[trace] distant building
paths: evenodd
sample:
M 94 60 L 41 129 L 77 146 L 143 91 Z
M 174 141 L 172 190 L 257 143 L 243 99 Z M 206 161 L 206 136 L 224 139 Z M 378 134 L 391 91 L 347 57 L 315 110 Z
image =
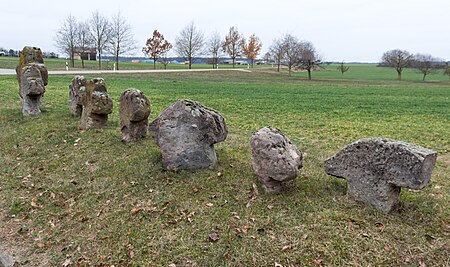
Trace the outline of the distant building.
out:
M 81 59 L 85 60 L 89 60 L 96 61 L 97 59 L 97 52 L 96 48 L 89 48 L 85 50 L 84 53 L 81 53 L 79 50 L 81 49 L 74 49 L 77 51 L 74 55 L 74 59 L 77 60 L 81 60 Z

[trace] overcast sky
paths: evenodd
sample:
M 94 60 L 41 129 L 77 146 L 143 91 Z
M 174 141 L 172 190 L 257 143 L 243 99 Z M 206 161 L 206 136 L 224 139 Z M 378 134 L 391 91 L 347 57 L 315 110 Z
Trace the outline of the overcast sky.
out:
M 173 41 L 182 28 L 192 21 L 208 38 L 215 30 L 224 37 L 231 25 L 236 27 L 247 37 L 253 33 L 260 37 L 263 43 L 263 52 L 267 51 L 274 38 L 279 38 L 288 33 L 312 42 L 325 60 L 346 61 L 378 62 L 383 52 L 392 49 L 404 49 L 414 53 L 428 53 L 434 56 L 450 60 L 450 0 L 375 0 L 371 1 L 355 0 L 260 0 L 256 1 L 234 0 L 215 1 L 211 0 L 91 0 L 60 1 L 54 0 L 22 0 L 18 2 L 2 2 L 2 9 L 0 17 L 0 47 L 19 49 L 26 45 L 37 46 L 48 52 L 57 50 L 54 44 L 54 35 L 64 20 L 70 13 L 80 21 L 87 20 L 95 9 L 110 17 L 120 11 L 131 25 L 139 47 L 144 46 L 146 39 L 150 36 L 154 29 L 158 29 L 169 41 Z M 139 50 L 134 53 L 139 56 L 143 55 Z

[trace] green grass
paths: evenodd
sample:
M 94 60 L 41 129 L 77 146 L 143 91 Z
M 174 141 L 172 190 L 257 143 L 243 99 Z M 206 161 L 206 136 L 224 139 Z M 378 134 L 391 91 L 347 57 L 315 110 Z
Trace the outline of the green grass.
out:
M 28 245 L 33 252 L 29 260 L 42 255 L 49 257 L 54 266 L 61 265 L 67 256 L 77 265 L 122 266 L 166 266 L 172 263 L 182 266 L 272 266 L 277 262 L 285 266 L 370 266 L 448 266 L 450 214 L 450 165 L 450 85 L 449 81 L 419 82 L 413 79 L 400 82 L 382 78 L 372 80 L 370 72 L 380 69 L 363 69 L 353 66 L 342 78 L 333 71 L 313 73 L 313 81 L 306 81 L 302 72 L 289 77 L 266 68 L 250 73 L 193 73 L 104 76 L 115 106 L 107 127 L 100 130 L 78 131 L 78 120 L 70 116 L 68 108 L 68 86 L 72 76 L 50 76 L 42 116 L 35 118 L 22 118 L 17 83 L 14 76 L 0 76 L 2 95 L 0 99 L 0 155 L 0 209 L 5 217 L 0 220 L 15 220 L 27 229 Z M 167 172 L 162 169 L 160 151 L 150 138 L 135 144 L 120 143 L 118 100 L 121 92 L 130 87 L 139 88 L 150 99 L 152 108 L 151 120 L 177 99 L 193 99 L 219 111 L 226 119 L 229 130 L 227 141 L 216 145 L 219 162 L 218 170 Z M 387 215 L 347 199 L 345 181 L 328 176 L 323 172 L 323 161 L 347 144 L 360 138 L 378 136 L 407 141 L 436 150 L 440 155 L 430 184 L 420 192 L 402 190 L 400 211 Z M 252 184 L 257 183 L 252 173 L 249 143 L 251 133 L 266 125 L 278 127 L 304 152 L 304 166 L 292 189 L 284 194 L 272 195 L 253 193 Z M 219 242 L 210 242 L 207 235 L 213 232 L 219 236 Z M 351 77 L 352 71 L 362 73 L 363 77 Z M 129 213 L 134 208 L 144 209 L 134 214 Z
M 124 62 L 119 62 L 119 68 L 122 70 L 139 70 L 154 69 L 153 63 L 139 62 L 140 63 Z M 53 59 L 48 58 L 44 59 L 47 70 L 65 70 L 65 63 L 70 61 L 63 59 Z M 85 66 L 83 69 L 81 60 L 75 60 L 75 67 L 68 66 L 70 70 L 98 70 L 98 61 L 84 61 Z M 0 68 L 11 69 L 15 69 L 18 63 L 18 57 L 0 57 Z M 187 69 L 189 65 L 179 64 L 169 64 L 166 69 Z M 102 69 L 107 69 L 112 70 L 113 68 L 114 61 L 102 61 Z M 204 68 L 208 69 L 213 67 L 209 64 L 193 64 L 191 68 L 199 69 Z M 161 64 L 156 64 L 156 69 L 164 69 L 164 66 Z M 220 65 L 220 68 L 232 68 L 232 65 Z M 240 66 L 236 65 L 236 68 L 245 68 L 248 66 Z

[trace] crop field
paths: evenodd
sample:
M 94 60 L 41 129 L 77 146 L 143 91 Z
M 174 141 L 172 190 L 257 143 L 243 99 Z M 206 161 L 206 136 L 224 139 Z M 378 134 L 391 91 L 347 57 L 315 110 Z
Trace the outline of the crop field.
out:
M 276 266 L 445 266 L 450 266 L 450 80 L 440 73 L 427 77 L 427 82 L 421 82 L 421 75 L 409 69 L 403 74 L 404 81 L 396 81 L 396 71 L 368 65 L 354 65 L 342 76 L 332 64 L 324 70 L 313 72 L 313 81 L 308 81 L 304 72 L 296 72 L 290 78 L 284 69 L 280 74 L 271 68 L 259 68 L 249 72 L 217 72 L 117 75 L 104 75 L 109 95 L 114 100 L 114 108 L 106 128 L 86 131 L 78 130 L 79 120 L 70 116 L 68 105 L 68 86 L 74 76 L 50 76 L 40 117 L 23 117 L 15 75 L 0 76 L 0 238 L 0 243 L 9 247 L 25 266 L 123 266 Z M 169 172 L 162 169 L 160 151 L 150 137 L 138 143 L 125 144 L 120 141 L 118 102 L 120 94 L 127 88 L 139 88 L 151 100 L 151 120 L 177 99 L 192 99 L 218 111 L 225 117 L 229 132 L 226 141 L 215 145 L 219 163 L 215 170 Z M 403 189 L 400 196 L 401 208 L 390 214 L 383 214 L 371 207 L 353 201 L 346 196 L 346 181 L 326 175 L 323 169 L 323 161 L 351 142 L 366 137 L 384 137 L 414 143 L 437 151 L 439 156 L 430 183 L 421 191 Z M 304 154 L 303 167 L 292 188 L 281 194 L 266 194 L 253 175 L 249 142 L 252 133 L 267 125 L 280 128 Z M 217 234 L 218 240 L 211 240 L 209 234 Z M 7 68 L 1 59 L 0 68 Z

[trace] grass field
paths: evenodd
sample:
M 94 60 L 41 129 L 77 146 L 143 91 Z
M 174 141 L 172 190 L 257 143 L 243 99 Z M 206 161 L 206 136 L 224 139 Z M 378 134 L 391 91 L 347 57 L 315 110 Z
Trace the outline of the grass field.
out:
M 71 117 L 68 108 L 68 87 L 72 76 L 49 76 L 42 116 L 35 118 L 22 118 L 17 82 L 14 76 L 0 76 L 0 143 L 0 237 L 20 253 L 22 261 L 31 266 L 60 266 L 66 260 L 78 266 L 169 266 L 273 266 L 277 263 L 290 266 L 449 266 L 450 236 L 450 82 L 443 74 L 430 76 L 431 82 L 420 82 L 421 76 L 411 71 L 404 74 L 404 81 L 395 81 L 395 71 L 376 68 L 372 65 L 352 65 L 350 71 L 342 78 L 335 68 L 313 73 L 313 81 L 306 81 L 306 73 L 295 73 L 292 77 L 265 68 L 250 73 L 232 72 L 127 75 L 104 76 L 115 106 L 107 128 L 79 132 L 77 119 Z M 215 146 L 220 161 L 217 170 L 166 172 L 162 168 L 160 151 L 150 138 L 135 144 L 120 143 L 118 100 L 121 92 L 130 87 L 139 88 L 150 99 L 152 107 L 151 120 L 177 99 L 193 99 L 219 111 L 225 118 L 229 129 L 228 140 Z M 323 161 L 347 144 L 362 137 L 385 137 L 410 142 L 436 150 L 440 154 L 430 183 L 423 191 L 402 190 L 401 197 L 402 206 L 398 211 L 387 215 L 346 198 L 346 181 L 327 176 L 323 170 Z M 278 127 L 293 141 L 304 154 L 304 166 L 292 189 L 284 194 L 268 195 L 254 190 L 249 143 L 251 133 L 266 125 Z M 220 239 L 212 243 L 207 236 L 215 232 Z
M 122 70 L 138 70 L 153 69 L 154 67 L 153 63 L 139 62 L 140 63 L 126 62 L 119 62 L 119 68 Z M 48 70 L 65 70 L 65 63 L 69 61 L 65 59 L 51 59 L 44 59 L 46 66 Z M 0 57 L 0 68 L 15 69 L 19 58 L 11 57 Z M 85 66 L 84 69 L 87 70 L 98 70 L 98 61 L 84 61 Z M 169 64 L 166 69 L 187 69 L 189 65 L 179 64 Z M 106 69 L 113 70 L 114 61 L 102 61 L 102 69 Z M 81 60 L 76 60 L 74 69 L 70 65 L 69 67 L 70 70 L 83 70 Z M 212 65 L 206 64 L 193 64 L 192 67 L 195 68 L 212 68 Z M 156 64 L 156 69 L 164 69 L 164 66 L 161 64 Z M 220 65 L 220 68 L 232 68 L 232 65 Z M 236 68 L 245 68 L 248 66 L 240 66 L 236 65 Z

